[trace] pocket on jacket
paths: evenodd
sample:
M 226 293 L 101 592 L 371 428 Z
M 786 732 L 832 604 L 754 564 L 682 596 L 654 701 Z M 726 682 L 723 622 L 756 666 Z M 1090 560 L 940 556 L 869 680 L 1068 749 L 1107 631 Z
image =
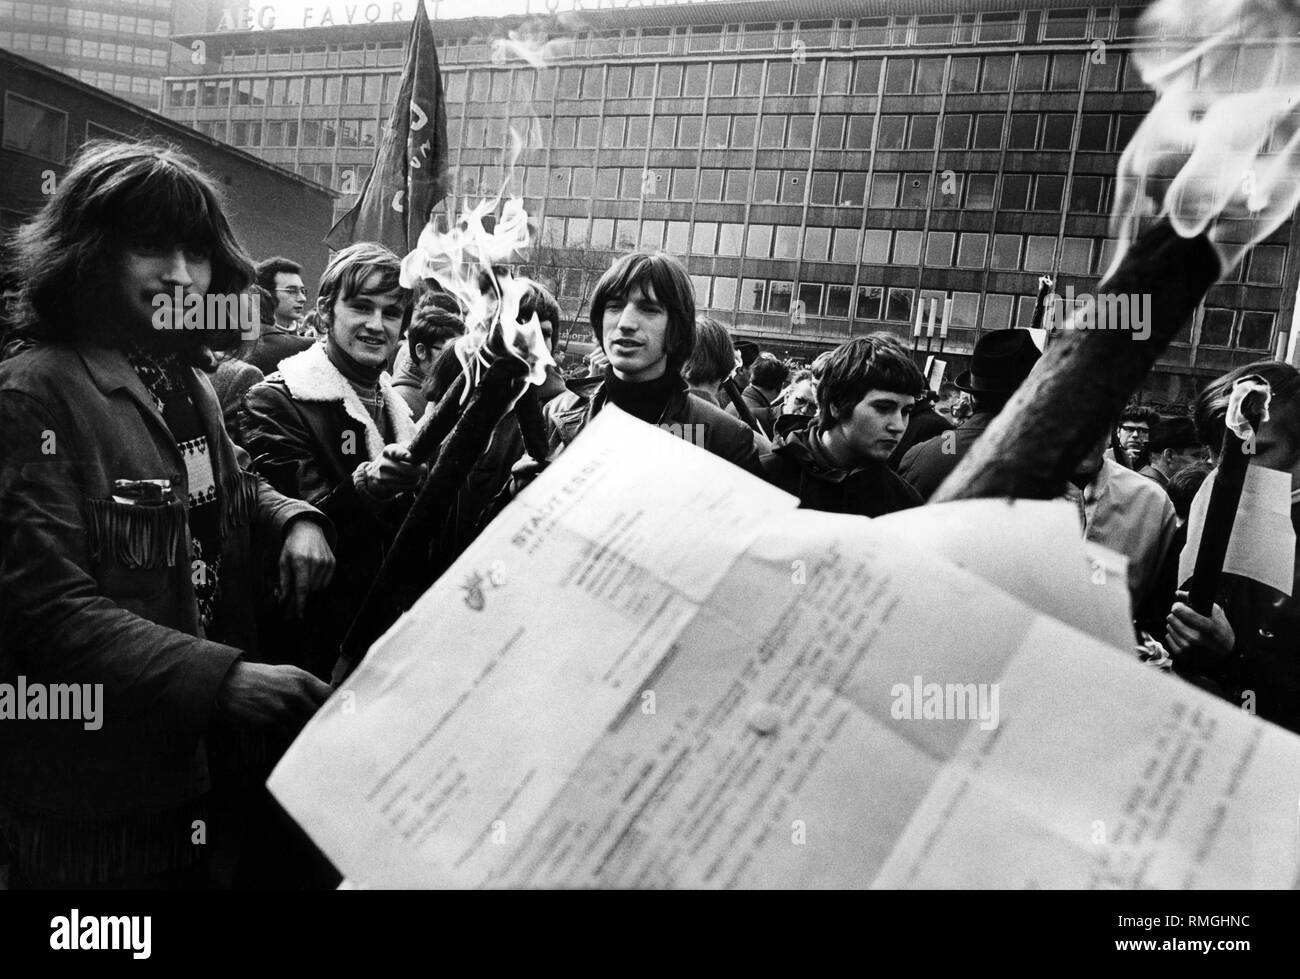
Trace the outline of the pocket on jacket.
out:
M 85 519 L 90 555 L 97 564 L 135 570 L 174 567 L 185 562 L 187 515 L 185 503 L 174 500 L 152 505 L 124 503 L 111 497 L 86 501 Z

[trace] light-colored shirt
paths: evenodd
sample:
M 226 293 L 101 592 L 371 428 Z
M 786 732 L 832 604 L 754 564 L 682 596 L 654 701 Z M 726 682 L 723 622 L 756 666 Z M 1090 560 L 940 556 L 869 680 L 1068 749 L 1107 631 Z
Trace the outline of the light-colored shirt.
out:
M 1098 543 L 1126 556 L 1129 562 L 1129 586 L 1134 608 L 1139 605 L 1154 583 L 1170 546 L 1177 527 L 1175 510 L 1166 492 L 1154 481 L 1105 457 L 1098 473 L 1082 491 L 1070 483 L 1065 494 L 1078 508 L 1084 538 Z

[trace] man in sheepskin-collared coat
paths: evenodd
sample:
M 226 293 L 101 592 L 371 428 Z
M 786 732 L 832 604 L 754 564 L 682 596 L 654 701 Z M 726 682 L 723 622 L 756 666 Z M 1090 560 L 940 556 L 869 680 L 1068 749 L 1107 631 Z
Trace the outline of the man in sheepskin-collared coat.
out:
M 399 257 L 377 244 L 360 242 L 338 253 L 325 271 L 319 287 L 318 312 L 328 331 L 322 342 L 281 362 L 279 370 L 251 389 L 244 399 L 242 428 L 255 471 L 283 494 L 308 502 L 330 517 L 338 531 L 335 575 L 329 587 L 315 596 L 301 622 L 289 623 L 271 613 L 263 622 L 263 634 L 294 662 L 328 680 L 340 644 L 385 556 L 426 467 L 411 464 L 405 448 L 416 428 L 405 402 L 393 389 L 384 368 L 401 339 L 410 315 L 412 294 L 399 286 Z

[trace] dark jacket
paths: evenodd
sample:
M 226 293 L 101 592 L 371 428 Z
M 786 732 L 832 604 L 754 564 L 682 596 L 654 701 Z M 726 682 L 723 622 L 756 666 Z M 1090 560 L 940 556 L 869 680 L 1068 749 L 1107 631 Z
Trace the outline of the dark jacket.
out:
M 849 470 L 839 467 L 826 453 L 819 441 L 820 428 L 815 423 L 779 440 L 772 450 L 761 457 L 763 476 L 768 482 L 798 497 L 802 508 L 875 517 L 922 504 L 919 493 L 882 463 L 875 463 Z
M 384 504 L 363 497 L 353 482 L 354 471 L 364 462 L 379 458 L 386 441 L 352 388 L 329 361 L 323 347 L 318 345 L 281 363 L 281 370 L 250 390 L 245 398 L 242 425 L 254 469 L 285 495 L 309 502 L 331 518 L 338 532 L 335 573 L 329 586 L 311 597 L 302 621 L 286 622 L 273 608 L 264 609 L 263 623 L 294 651 L 292 661 L 328 679 L 342 638 L 359 607 L 410 502 L 409 493 Z M 408 409 L 383 375 L 379 384 L 385 398 L 389 441 L 408 441 L 415 431 Z
M 226 359 L 218 364 L 210 379 L 220 404 L 226 430 L 236 445 L 244 445 L 240 427 L 240 413 L 244 395 L 254 385 L 265 379 L 263 373 L 252 365 L 237 359 Z
M 392 380 L 392 386 L 410 410 L 411 417 L 418 422 L 425 412 L 429 402 L 426 394 L 427 384 L 425 376 L 421 372 L 412 358 L 403 364 L 402 368 Z
M 1151 465 L 1146 465 L 1139 470 L 1139 474 L 1153 480 L 1164 489 L 1168 491 L 1170 480 L 1163 472 Z
M 1300 733 L 1300 548 L 1299 544 L 1290 598 L 1260 582 L 1228 574 L 1221 575 L 1216 597 L 1233 629 L 1236 641 L 1231 656 L 1218 661 L 1203 652 L 1193 651 L 1174 660 L 1176 671 L 1229 700 L 1239 708 L 1250 705 L 1254 713 L 1295 733 Z M 1300 541 L 1300 502 L 1292 502 L 1291 520 Z
M 742 400 L 746 403 L 765 434 L 769 439 L 773 438 L 776 410 L 771 402 L 763 392 L 752 384 L 748 384 L 741 393 Z M 738 412 L 734 405 L 728 405 L 726 410 L 729 415 L 739 418 Z
M 679 385 L 673 392 L 657 422 L 660 428 L 703 448 L 757 475 L 762 475 L 753 431 L 737 418 L 689 393 L 684 379 L 678 377 Z M 554 398 L 547 407 L 545 415 L 552 458 L 573 440 L 608 401 L 604 380 L 582 391 L 568 390 Z
M 897 472 L 918 491 L 923 499 L 928 500 L 957 465 L 978 438 L 983 434 L 996 415 L 977 411 L 958 428 L 945 432 L 939 436 L 913 446 L 903 457 Z
M 217 399 L 205 375 L 191 368 L 188 387 L 208 442 L 220 507 L 222 545 L 221 580 L 211 635 L 203 634 L 191 578 L 186 467 L 171 431 L 123 353 L 89 344 L 51 344 L 34 348 L 0 365 L 0 683 L 103 684 L 102 730 L 87 730 L 77 721 L 0 722 L 0 808 L 27 865 L 47 879 L 119 879 L 130 871 L 155 872 L 175 865 L 189 845 L 189 822 L 178 835 L 177 812 L 191 809 L 210 786 L 205 734 L 218 692 L 240 651 L 255 652 L 252 533 L 276 555 L 289 521 L 302 517 L 329 523 L 305 503 L 286 498 L 240 467 L 247 458 L 226 436 Z M 170 502 L 152 508 L 115 502 L 114 481 L 170 479 Z
M 302 352 L 317 344 L 317 340 L 281 330 L 277 327 L 264 325 L 262 334 L 245 360 L 266 375 L 273 373 L 284 359 Z
M 913 446 L 937 437 L 954 428 L 953 424 L 935 411 L 930 404 L 926 403 L 917 407 L 910 416 L 906 430 L 888 461 L 889 468 L 896 471 L 905 455 Z

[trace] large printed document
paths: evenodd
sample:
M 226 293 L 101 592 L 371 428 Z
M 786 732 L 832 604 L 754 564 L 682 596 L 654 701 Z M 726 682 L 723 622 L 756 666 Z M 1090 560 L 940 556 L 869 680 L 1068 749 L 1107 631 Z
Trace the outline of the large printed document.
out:
M 1083 544 L 1069 504 L 979 501 L 916 511 L 876 520 L 798 510 L 795 500 L 702 450 L 608 407 L 379 642 L 299 737 L 270 778 L 271 791 L 354 885 L 373 887 L 1290 887 L 1296 880 L 1300 739 L 1140 664 L 1126 648 L 1123 568 Z

